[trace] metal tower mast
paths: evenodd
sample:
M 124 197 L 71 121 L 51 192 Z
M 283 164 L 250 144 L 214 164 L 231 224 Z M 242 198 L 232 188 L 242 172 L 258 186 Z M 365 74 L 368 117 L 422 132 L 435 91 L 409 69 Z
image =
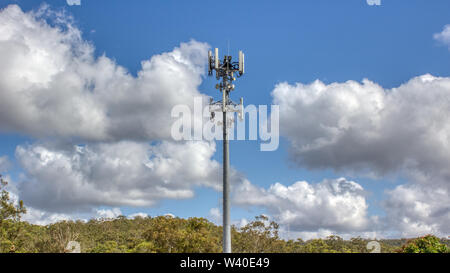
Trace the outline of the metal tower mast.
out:
M 242 51 L 239 51 L 239 62 L 232 62 L 232 57 L 225 55 L 222 63 L 219 58 L 218 48 L 215 48 L 215 53 L 213 57 L 211 50 L 208 53 L 208 61 L 209 65 L 208 74 L 210 77 L 215 69 L 216 73 L 216 80 L 223 80 L 218 84 L 216 84 L 216 89 L 219 89 L 222 94 L 222 101 L 213 102 L 211 98 L 211 104 L 210 102 L 211 119 L 213 119 L 216 112 L 223 112 L 223 119 L 222 123 L 223 133 L 223 253 L 231 253 L 231 236 L 230 213 L 230 202 L 229 197 L 230 189 L 228 172 L 229 174 L 229 143 L 227 129 L 233 121 L 227 122 L 227 112 L 238 112 L 241 119 L 243 118 L 243 99 L 241 98 L 239 105 L 231 101 L 228 94 L 236 88 L 232 82 L 236 80 L 235 75 L 239 77 L 244 74 L 244 55 Z

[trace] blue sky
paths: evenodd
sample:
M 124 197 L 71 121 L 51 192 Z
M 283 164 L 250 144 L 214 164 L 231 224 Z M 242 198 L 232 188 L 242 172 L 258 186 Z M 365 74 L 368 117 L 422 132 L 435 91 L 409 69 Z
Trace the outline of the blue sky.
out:
M 450 24 L 450 2 L 445 0 L 427 1 L 404 1 L 382 0 L 380 5 L 369 6 L 364 0 L 324 1 L 230 1 L 220 5 L 210 1 L 159 1 L 81 0 L 81 5 L 68 5 L 65 0 L 45 1 L 52 10 L 65 11 L 67 16 L 73 16 L 74 24 L 82 33 L 82 39 L 90 42 L 95 48 L 94 56 L 98 57 L 104 55 L 124 67 L 135 77 L 141 69 L 141 62 L 161 53 L 171 51 L 183 42 L 188 42 L 192 39 L 220 48 L 221 54 L 225 54 L 229 43 L 230 55 L 237 56 L 238 50 L 244 50 L 246 58 L 246 74 L 236 82 L 236 91 L 232 94 L 232 98 L 244 97 L 244 104 L 269 105 L 273 103 L 272 92 L 279 83 L 287 82 L 291 87 L 298 83 L 309 84 L 318 79 L 325 84 L 344 83 L 350 80 L 360 82 L 366 78 L 387 90 L 398 87 L 416 77 L 426 74 L 445 78 L 450 76 L 450 54 L 448 46 L 433 38 L 434 34 L 442 32 L 445 25 Z M 257 187 L 266 188 L 277 182 L 287 186 L 297 181 L 307 181 L 312 184 L 320 183 L 325 179 L 336 179 L 342 177 L 355 181 L 365 189 L 368 217 L 386 215 L 381 203 L 387 198 L 385 190 L 393 190 L 409 181 L 402 170 L 394 170 L 375 177 L 357 172 L 352 174 L 353 168 L 337 168 L 332 164 L 314 167 L 294 163 L 289 156 L 292 135 L 284 135 L 282 131 L 279 150 L 271 152 L 261 152 L 257 141 L 235 141 L 231 143 L 231 165 Z M 210 217 L 210 209 L 220 206 L 221 193 L 207 187 L 195 186 L 195 197 L 187 199 L 164 199 L 149 207 L 119 206 L 124 214 L 143 212 L 153 215 L 171 213 L 181 217 L 199 216 Z M 43 140 L 21 131 L 3 128 L 0 120 L 0 156 L 6 155 L 13 164 L 8 173 L 16 182 L 23 171 L 15 158 L 16 146 L 35 143 Z M 261 213 L 271 214 L 270 209 L 253 205 L 249 211 L 243 206 L 235 205 L 232 211 L 232 219 L 237 222 L 242 218 L 250 219 Z M 28 0 L 7 0 L 0 3 L 0 9 L 15 3 L 25 12 L 36 10 L 45 2 Z M 201 93 L 218 98 L 220 94 L 214 89 L 215 79 L 203 77 L 198 89 Z M 220 163 L 222 158 L 221 144 L 218 140 L 213 158 Z M 338 229 L 345 234 L 355 232 Z M 112 208 L 101 204 L 99 208 Z M 440 229 L 441 234 L 447 231 Z

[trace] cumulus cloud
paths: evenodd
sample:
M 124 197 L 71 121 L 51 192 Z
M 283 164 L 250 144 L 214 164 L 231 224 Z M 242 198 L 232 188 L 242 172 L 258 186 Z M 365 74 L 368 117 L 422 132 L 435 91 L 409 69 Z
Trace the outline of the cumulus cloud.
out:
M 113 208 L 111 209 L 98 209 L 96 210 L 97 218 L 102 219 L 113 219 L 118 217 L 119 216 L 123 215 L 120 209 L 121 208 Z
M 112 219 L 117 217 L 123 215 L 120 208 L 106 208 L 100 209 L 96 208 L 92 208 L 88 211 L 79 211 L 57 212 L 53 212 L 36 208 L 31 206 L 26 205 L 26 213 L 22 215 L 21 219 L 32 224 L 39 225 L 47 225 L 62 221 L 81 221 L 86 222 L 90 219 Z M 9 183 L 7 189 L 9 193 L 10 199 L 13 203 L 13 204 L 17 206 L 20 199 L 19 196 L 19 189 L 16 187 L 17 183 L 14 183 L 10 176 L 6 176 L 6 180 L 11 183 Z M 141 212 L 128 215 L 127 217 L 131 219 L 138 216 L 146 218 L 147 214 Z
M 319 229 L 329 229 L 335 232 L 348 231 L 361 231 L 366 229 L 370 221 L 367 215 L 367 210 L 368 206 L 366 202 L 364 188 L 356 182 L 346 180 L 345 178 L 330 180 L 325 180 L 320 183 L 315 184 L 311 184 L 305 181 L 299 181 L 289 186 L 285 186 L 279 183 L 272 184 L 268 189 L 260 188 L 252 184 L 247 180 L 234 189 L 233 202 L 238 205 L 246 207 L 257 206 L 265 208 L 276 221 L 285 226 L 289 224 L 291 231 L 315 232 Z
M 194 96 L 202 96 L 197 89 L 203 75 L 208 45 L 194 41 L 183 43 L 171 52 L 160 54 L 142 62 L 142 66 L 136 78 L 129 74 L 126 70 L 104 55 L 98 58 L 94 57 L 94 46 L 82 39 L 81 33 L 64 14 L 54 14 L 56 24 L 51 25 L 44 20 L 48 18 L 48 7 L 44 7 L 38 12 L 24 13 L 17 5 L 11 5 L 0 11 L 0 56 L 2 60 L 0 67 L 0 130 L 24 133 L 40 137 L 51 136 L 101 141 L 113 141 L 126 139 L 147 140 L 170 139 L 171 110 L 174 105 L 185 104 L 192 106 Z
M 405 168 L 428 177 L 425 181 L 448 185 L 450 174 L 448 168 L 450 161 L 450 79 L 424 75 L 412 79 L 399 87 L 388 90 L 366 79 L 361 83 L 350 81 L 342 83 L 325 84 L 319 81 L 308 84 L 299 83 L 292 85 L 281 83 L 273 90 L 274 103 L 280 104 L 280 133 L 291 141 L 291 157 L 298 165 L 311 168 L 326 168 L 358 170 L 371 170 L 380 175 L 400 170 Z
M 274 102 L 280 105 L 280 133 L 290 140 L 290 157 L 299 166 L 315 169 L 328 168 L 360 175 L 370 174 L 380 178 L 390 174 L 400 175 L 407 179 L 408 183 L 388 192 L 385 204 L 386 213 L 385 230 L 395 226 L 402 235 L 420 235 L 428 231 L 438 234 L 448 233 L 448 211 L 450 183 L 450 110 L 450 78 L 432 76 L 427 74 L 413 78 L 396 88 L 386 89 L 375 83 L 365 79 L 360 83 L 354 81 L 326 84 L 320 81 L 307 84 L 298 83 L 294 85 L 283 83 L 277 85 L 273 92 Z
M 23 220 L 36 225 L 46 225 L 62 221 L 80 220 L 85 221 L 87 220 L 81 217 L 83 216 L 78 215 L 59 213 L 48 212 L 30 207 L 27 207 L 27 213 L 22 216 L 22 220 Z
M 427 234 L 433 234 L 438 236 L 445 237 L 450 233 L 450 211 L 449 192 L 447 188 L 433 187 L 427 187 L 412 184 L 414 185 L 402 185 L 398 186 L 394 189 L 387 192 L 389 198 L 385 200 L 383 205 L 387 214 L 386 218 L 385 229 L 395 233 L 402 237 L 410 237 L 419 236 Z
M 49 212 L 31 207 L 26 206 L 26 213 L 21 216 L 21 219 L 30 223 L 40 225 L 45 225 L 56 222 L 66 220 L 83 219 L 82 215 L 59 213 Z M 19 204 L 19 192 L 15 182 L 8 174 L 4 178 L 8 183 L 6 190 L 9 192 L 9 197 L 11 202 L 16 206 Z
M 222 214 L 220 209 L 218 208 L 211 208 L 209 212 L 208 218 L 214 223 L 220 225 L 222 224 Z
M 25 146 L 19 146 L 16 150 L 16 158 L 28 176 L 18 186 L 20 197 L 33 207 L 43 210 L 56 212 L 87 211 L 99 206 L 151 206 L 162 199 L 177 199 L 190 198 L 194 196 L 193 186 L 205 186 L 218 189 L 217 174 L 220 168 L 218 162 L 209 159 L 215 151 L 215 143 L 197 142 L 182 143 L 164 142 L 157 145 L 152 145 L 141 143 L 123 141 L 114 143 L 100 143 L 81 146 L 77 145 L 73 146 L 71 150 L 40 144 Z
M 78 5 L 78 6 L 81 5 L 81 0 L 66 0 L 66 1 L 69 6 Z
M 433 36 L 434 39 L 442 43 L 443 44 L 448 46 L 450 50 L 450 23 L 449 25 L 445 25 L 441 33 L 435 33 Z
M 0 156 L 0 174 L 7 171 L 10 168 L 11 164 L 7 156 Z
M 145 218 L 149 216 L 147 213 L 139 212 L 138 213 L 134 213 L 127 216 L 129 219 L 133 219 L 138 217 L 143 218 Z
M 326 180 L 317 184 L 300 181 L 288 186 L 276 183 L 266 189 L 258 187 L 246 181 L 234 189 L 233 204 L 243 207 L 260 207 L 266 209 L 270 216 L 280 224 L 280 234 L 283 238 L 290 239 L 300 238 L 307 240 L 317 238 L 324 238 L 331 235 L 338 235 L 346 239 L 359 236 L 365 238 L 409 238 L 432 234 L 441 237 L 446 237 L 450 231 L 450 204 L 448 200 L 449 193 L 446 188 L 432 187 L 425 187 L 420 184 L 410 184 L 400 185 L 391 190 L 386 191 L 387 198 L 382 201 L 382 207 L 386 214 L 382 216 L 369 216 L 365 190 L 358 183 L 341 178 L 332 180 Z M 210 215 L 221 212 L 211 209 Z
M 375 6 L 373 5 L 380 6 L 381 4 L 381 0 L 366 0 L 366 3 L 371 6 Z

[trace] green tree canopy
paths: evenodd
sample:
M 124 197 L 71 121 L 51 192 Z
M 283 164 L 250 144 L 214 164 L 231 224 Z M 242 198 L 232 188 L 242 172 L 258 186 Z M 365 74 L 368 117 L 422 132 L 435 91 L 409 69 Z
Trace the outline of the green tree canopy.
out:
M 410 241 L 408 243 L 402 247 L 401 252 L 406 253 L 445 253 L 449 252 L 449 251 L 448 247 L 444 244 L 440 242 L 439 238 L 435 236 L 431 235 L 427 235 Z
M 26 208 L 25 208 L 22 200 L 19 200 L 17 206 L 10 198 L 9 192 L 6 189 L 8 183 L 0 174 L 0 242 L 0 251 L 5 252 L 13 252 L 17 251 L 17 247 L 14 241 L 24 240 L 21 232 L 23 224 L 20 221 L 22 214 L 26 213 Z

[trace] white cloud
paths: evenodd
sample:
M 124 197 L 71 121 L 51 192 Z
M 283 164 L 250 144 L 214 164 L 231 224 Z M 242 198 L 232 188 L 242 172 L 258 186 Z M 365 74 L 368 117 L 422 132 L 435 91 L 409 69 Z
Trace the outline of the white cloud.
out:
M 319 81 L 304 85 L 300 83 L 293 85 L 281 82 L 273 91 L 274 103 L 280 104 L 280 132 L 291 141 L 291 157 L 300 166 L 312 168 L 333 168 L 339 170 L 372 171 L 379 175 L 405 170 L 428 176 L 423 182 L 449 186 L 450 172 L 448 168 L 450 162 L 450 78 L 443 78 L 425 75 L 412 79 L 397 88 L 386 90 L 371 81 L 365 80 L 361 83 L 350 81 L 343 83 L 334 83 L 327 85 Z
M 11 166 L 11 162 L 9 160 L 7 156 L 0 156 L 0 174 L 7 171 Z
M 211 208 L 209 212 L 208 218 L 214 223 L 218 225 L 222 225 L 222 214 L 220 209 L 218 208 Z
M 360 185 L 352 181 L 349 181 L 343 178 L 332 180 L 325 180 L 321 183 L 313 184 L 304 181 L 300 181 L 288 186 L 276 183 L 265 189 L 254 186 L 249 181 L 245 181 L 233 190 L 233 203 L 242 206 L 257 206 L 265 208 L 276 221 L 284 226 L 288 225 L 292 231 L 315 232 L 319 229 L 329 229 L 336 232 L 349 231 L 362 231 L 368 228 L 369 220 L 367 216 L 367 210 L 368 206 L 366 202 L 364 190 Z
M 193 186 L 207 186 L 216 189 L 220 188 L 217 179 L 217 174 L 220 168 L 218 163 L 210 159 L 215 151 L 215 143 L 198 142 L 180 143 L 165 142 L 155 145 L 123 141 L 115 143 L 90 144 L 85 146 L 73 146 L 72 149 L 53 147 L 48 145 L 38 144 L 27 146 L 19 146 L 16 151 L 16 158 L 28 176 L 19 185 L 20 198 L 33 207 L 48 211 L 60 212 L 87 211 L 98 206 L 151 206 L 162 199 L 177 199 L 190 198 L 194 196 Z
M 33 208 L 34 207 L 27 207 L 27 213 L 23 215 L 22 220 L 23 220 L 36 225 L 46 225 L 54 223 L 61 221 L 65 221 L 78 220 L 86 221 L 86 219 L 83 219 L 82 216 L 78 215 L 74 215 L 62 213 L 54 213 L 41 210 Z
M 105 208 L 101 209 L 95 208 L 91 208 L 90 210 L 84 211 L 71 210 L 66 212 L 52 212 L 36 208 L 25 204 L 27 212 L 23 214 L 21 219 L 35 225 L 47 225 L 61 221 L 81 221 L 86 222 L 90 219 L 112 219 L 124 214 L 119 208 Z M 9 183 L 6 190 L 9 192 L 10 199 L 17 207 L 19 200 L 19 189 L 16 187 L 17 183 L 11 179 L 11 177 L 7 175 L 5 178 Z M 127 215 L 128 219 L 133 219 L 136 217 L 148 217 L 146 213 L 141 212 Z
M 445 25 L 442 31 L 442 32 L 434 34 L 433 37 L 436 40 L 442 43 L 443 44 L 447 45 L 449 48 L 450 50 L 450 23 L 449 25 Z
M 62 221 L 81 221 L 86 222 L 90 219 L 114 219 L 123 214 L 119 208 L 111 208 L 99 209 L 93 208 L 89 211 L 79 212 L 81 211 L 70 211 L 65 213 L 55 212 L 51 212 L 44 210 L 38 209 L 31 206 L 25 205 L 26 209 L 26 213 L 22 215 L 21 219 L 29 223 L 37 225 L 47 225 Z M 10 182 L 8 186 L 8 191 L 10 196 L 10 200 L 16 205 L 18 205 L 19 198 L 18 195 L 18 189 L 14 186 L 17 184 L 13 182 L 9 176 L 6 179 Z M 130 220 L 138 216 L 143 217 L 149 216 L 144 213 L 136 213 L 127 216 Z
M 39 137 L 47 136 L 102 141 L 111 141 L 127 139 L 144 140 L 157 140 L 170 138 L 171 110 L 174 105 L 185 104 L 192 106 L 194 96 L 202 96 L 197 89 L 203 76 L 208 45 L 194 41 L 183 43 L 171 52 L 153 56 L 151 59 L 143 61 L 137 77 L 130 75 L 126 70 L 104 55 L 98 58 L 94 57 L 94 46 L 82 39 L 81 33 L 64 14 L 49 15 L 49 8 L 45 6 L 37 13 L 25 13 L 16 5 L 11 5 L 0 11 L 0 57 L 2 61 L 0 65 L 0 108 L 3 112 L 0 116 L 0 130 L 24 133 Z M 56 17 L 56 26 L 50 26 L 45 19 Z
M 119 216 L 123 215 L 120 209 L 121 208 L 113 208 L 111 209 L 98 209 L 96 210 L 97 218 L 100 219 L 113 219 L 118 217 Z
M 387 214 L 385 228 L 397 233 L 397 237 L 413 237 L 422 236 L 428 234 L 433 234 L 442 237 L 446 237 L 450 232 L 450 210 L 449 193 L 448 189 L 435 187 L 426 187 L 419 185 L 401 185 L 387 192 L 389 198 L 385 201 L 383 205 Z
M 77 5 L 81 5 L 81 0 L 66 0 L 67 4 L 70 6 Z
M 271 217 L 280 224 L 280 236 L 287 239 L 301 238 L 305 240 L 317 238 L 324 238 L 330 235 L 338 235 L 346 239 L 359 236 L 365 238 L 409 238 L 432 234 L 441 237 L 446 237 L 450 232 L 450 204 L 448 200 L 449 192 L 446 188 L 426 187 L 416 184 L 401 185 L 387 192 L 387 198 L 382 203 L 386 216 L 369 216 L 365 193 L 363 188 L 355 182 L 341 178 L 334 180 L 326 180 L 317 184 L 311 184 L 303 181 L 287 186 L 277 183 L 273 184 L 267 189 L 260 188 L 246 181 L 234 190 L 233 203 L 239 206 L 246 207 L 258 206 L 266 209 Z
M 370 231 L 345 232 L 337 232 L 335 231 L 321 228 L 315 231 L 290 231 L 289 234 L 286 230 L 286 227 L 282 227 L 285 229 L 280 232 L 280 236 L 283 238 L 297 240 L 295 239 L 300 238 L 305 241 L 313 239 L 317 239 L 320 238 L 325 239 L 329 236 L 336 235 L 346 240 L 353 238 L 359 237 L 367 239 L 374 239 L 395 238 L 387 236 L 384 232 Z
M 129 219 L 133 219 L 137 217 L 144 218 L 148 217 L 149 215 L 147 213 L 139 212 L 138 213 L 134 213 L 127 216 Z
M 395 234 L 394 228 L 401 236 L 413 236 L 429 233 L 445 235 L 448 231 L 449 217 L 448 211 L 450 184 L 450 113 L 450 78 L 432 76 L 427 74 L 412 79 L 396 88 L 388 90 L 366 79 L 361 83 L 351 81 L 327 84 L 317 81 L 310 84 L 294 84 L 280 83 L 273 91 L 274 103 L 280 104 L 280 132 L 291 142 L 290 153 L 292 160 L 300 166 L 315 169 L 332 168 L 339 171 L 345 171 L 360 175 L 374 174 L 378 178 L 388 175 L 400 175 L 407 179 L 408 183 L 389 192 L 385 201 L 386 216 L 378 219 L 380 225 L 384 223 L 384 227 L 376 227 L 379 234 Z M 330 228 L 320 226 L 326 230 Z
M 241 219 L 232 223 L 234 225 L 238 228 L 242 228 L 249 224 L 249 221 L 245 218 L 241 218 Z
M 371 6 L 376 5 L 376 6 L 380 6 L 381 4 L 381 0 L 366 0 L 366 3 Z
M 49 212 L 37 209 L 29 206 L 25 206 L 27 211 L 21 217 L 21 219 L 30 223 L 38 225 L 45 225 L 56 222 L 60 221 L 69 220 L 82 219 L 84 220 L 82 215 L 58 213 Z M 10 200 L 16 207 L 18 204 L 20 199 L 18 194 L 18 190 L 15 183 L 10 176 L 6 175 L 4 178 L 8 183 L 6 190 L 8 191 Z

